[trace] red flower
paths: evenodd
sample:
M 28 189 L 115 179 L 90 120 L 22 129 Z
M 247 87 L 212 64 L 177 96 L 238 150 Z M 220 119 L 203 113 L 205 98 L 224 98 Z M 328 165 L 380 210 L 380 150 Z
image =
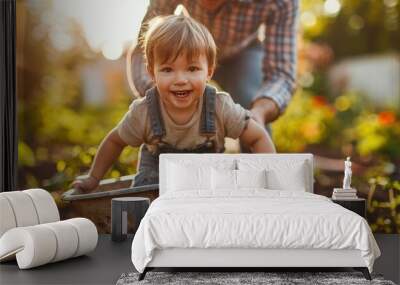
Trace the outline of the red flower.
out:
M 378 114 L 378 120 L 380 124 L 385 126 L 393 124 L 396 120 L 396 117 L 394 113 L 390 111 L 383 111 Z

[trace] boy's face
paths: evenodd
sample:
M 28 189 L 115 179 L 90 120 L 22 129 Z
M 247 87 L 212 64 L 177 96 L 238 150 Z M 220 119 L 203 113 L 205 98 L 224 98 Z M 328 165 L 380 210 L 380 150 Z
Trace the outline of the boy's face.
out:
M 197 107 L 197 104 L 205 89 L 207 80 L 211 78 L 213 70 L 208 65 L 207 59 L 204 53 L 201 53 L 198 57 L 194 57 L 190 62 L 187 57 L 184 53 L 178 56 L 175 61 L 162 63 L 157 57 L 155 57 L 153 69 L 148 69 L 157 87 L 161 99 L 168 111 L 175 111 L 192 110 Z

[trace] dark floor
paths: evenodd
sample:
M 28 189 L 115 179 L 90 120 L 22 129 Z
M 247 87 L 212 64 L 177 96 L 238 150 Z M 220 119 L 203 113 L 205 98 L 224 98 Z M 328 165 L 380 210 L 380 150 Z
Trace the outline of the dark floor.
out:
M 131 262 L 130 255 L 130 250 L 132 237 L 125 241 L 120 243 L 112 242 L 109 235 L 101 235 L 96 250 L 88 255 L 32 269 L 26 270 L 19 270 L 15 261 L 1 264 L 0 267 L 0 285 L 17 284 L 115 284 L 121 274 L 125 272 L 133 272 L 134 268 Z M 393 281 L 398 285 L 400 281 L 400 235 L 374 235 L 383 254 L 376 262 L 374 268 L 374 273 L 378 273 L 383 274 L 385 278 Z
M 397 284 L 400 284 L 400 234 L 374 234 L 375 238 L 378 244 L 381 251 L 381 256 L 376 261 L 374 265 L 374 272 L 376 272 L 384 275 L 385 279 L 391 280 Z

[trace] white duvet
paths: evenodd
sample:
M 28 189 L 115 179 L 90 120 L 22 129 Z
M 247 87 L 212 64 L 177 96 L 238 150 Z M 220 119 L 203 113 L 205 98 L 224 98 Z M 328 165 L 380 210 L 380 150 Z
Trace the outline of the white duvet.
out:
M 176 248 L 258 248 L 345 249 L 359 249 L 370 273 L 375 259 L 381 254 L 367 222 L 358 215 L 332 202 L 326 197 L 310 193 L 295 191 L 283 191 L 259 189 L 249 189 L 231 192 L 218 192 L 218 197 L 213 193 L 190 191 L 167 193 L 154 200 L 141 222 L 132 244 L 132 261 L 136 269 L 141 273 L 152 258 L 155 249 Z

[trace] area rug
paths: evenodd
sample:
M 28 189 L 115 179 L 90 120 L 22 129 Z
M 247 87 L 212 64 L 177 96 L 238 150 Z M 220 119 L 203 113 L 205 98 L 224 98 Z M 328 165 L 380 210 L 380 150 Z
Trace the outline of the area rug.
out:
M 366 280 L 361 272 L 156 272 L 152 271 L 147 273 L 144 280 L 138 281 L 139 273 L 132 273 L 122 274 L 116 283 L 117 285 L 150 284 L 155 284 L 159 285 L 168 284 L 177 285 L 196 284 L 231 285 L 235 284 L 240 285 L 250 284 L 285 285 L 310 284 L 339 285 L 352 284 L 363 284 L 396 285 L 392 281 L 384 280 L 382 275 L 372 275 L 373 281 Z

